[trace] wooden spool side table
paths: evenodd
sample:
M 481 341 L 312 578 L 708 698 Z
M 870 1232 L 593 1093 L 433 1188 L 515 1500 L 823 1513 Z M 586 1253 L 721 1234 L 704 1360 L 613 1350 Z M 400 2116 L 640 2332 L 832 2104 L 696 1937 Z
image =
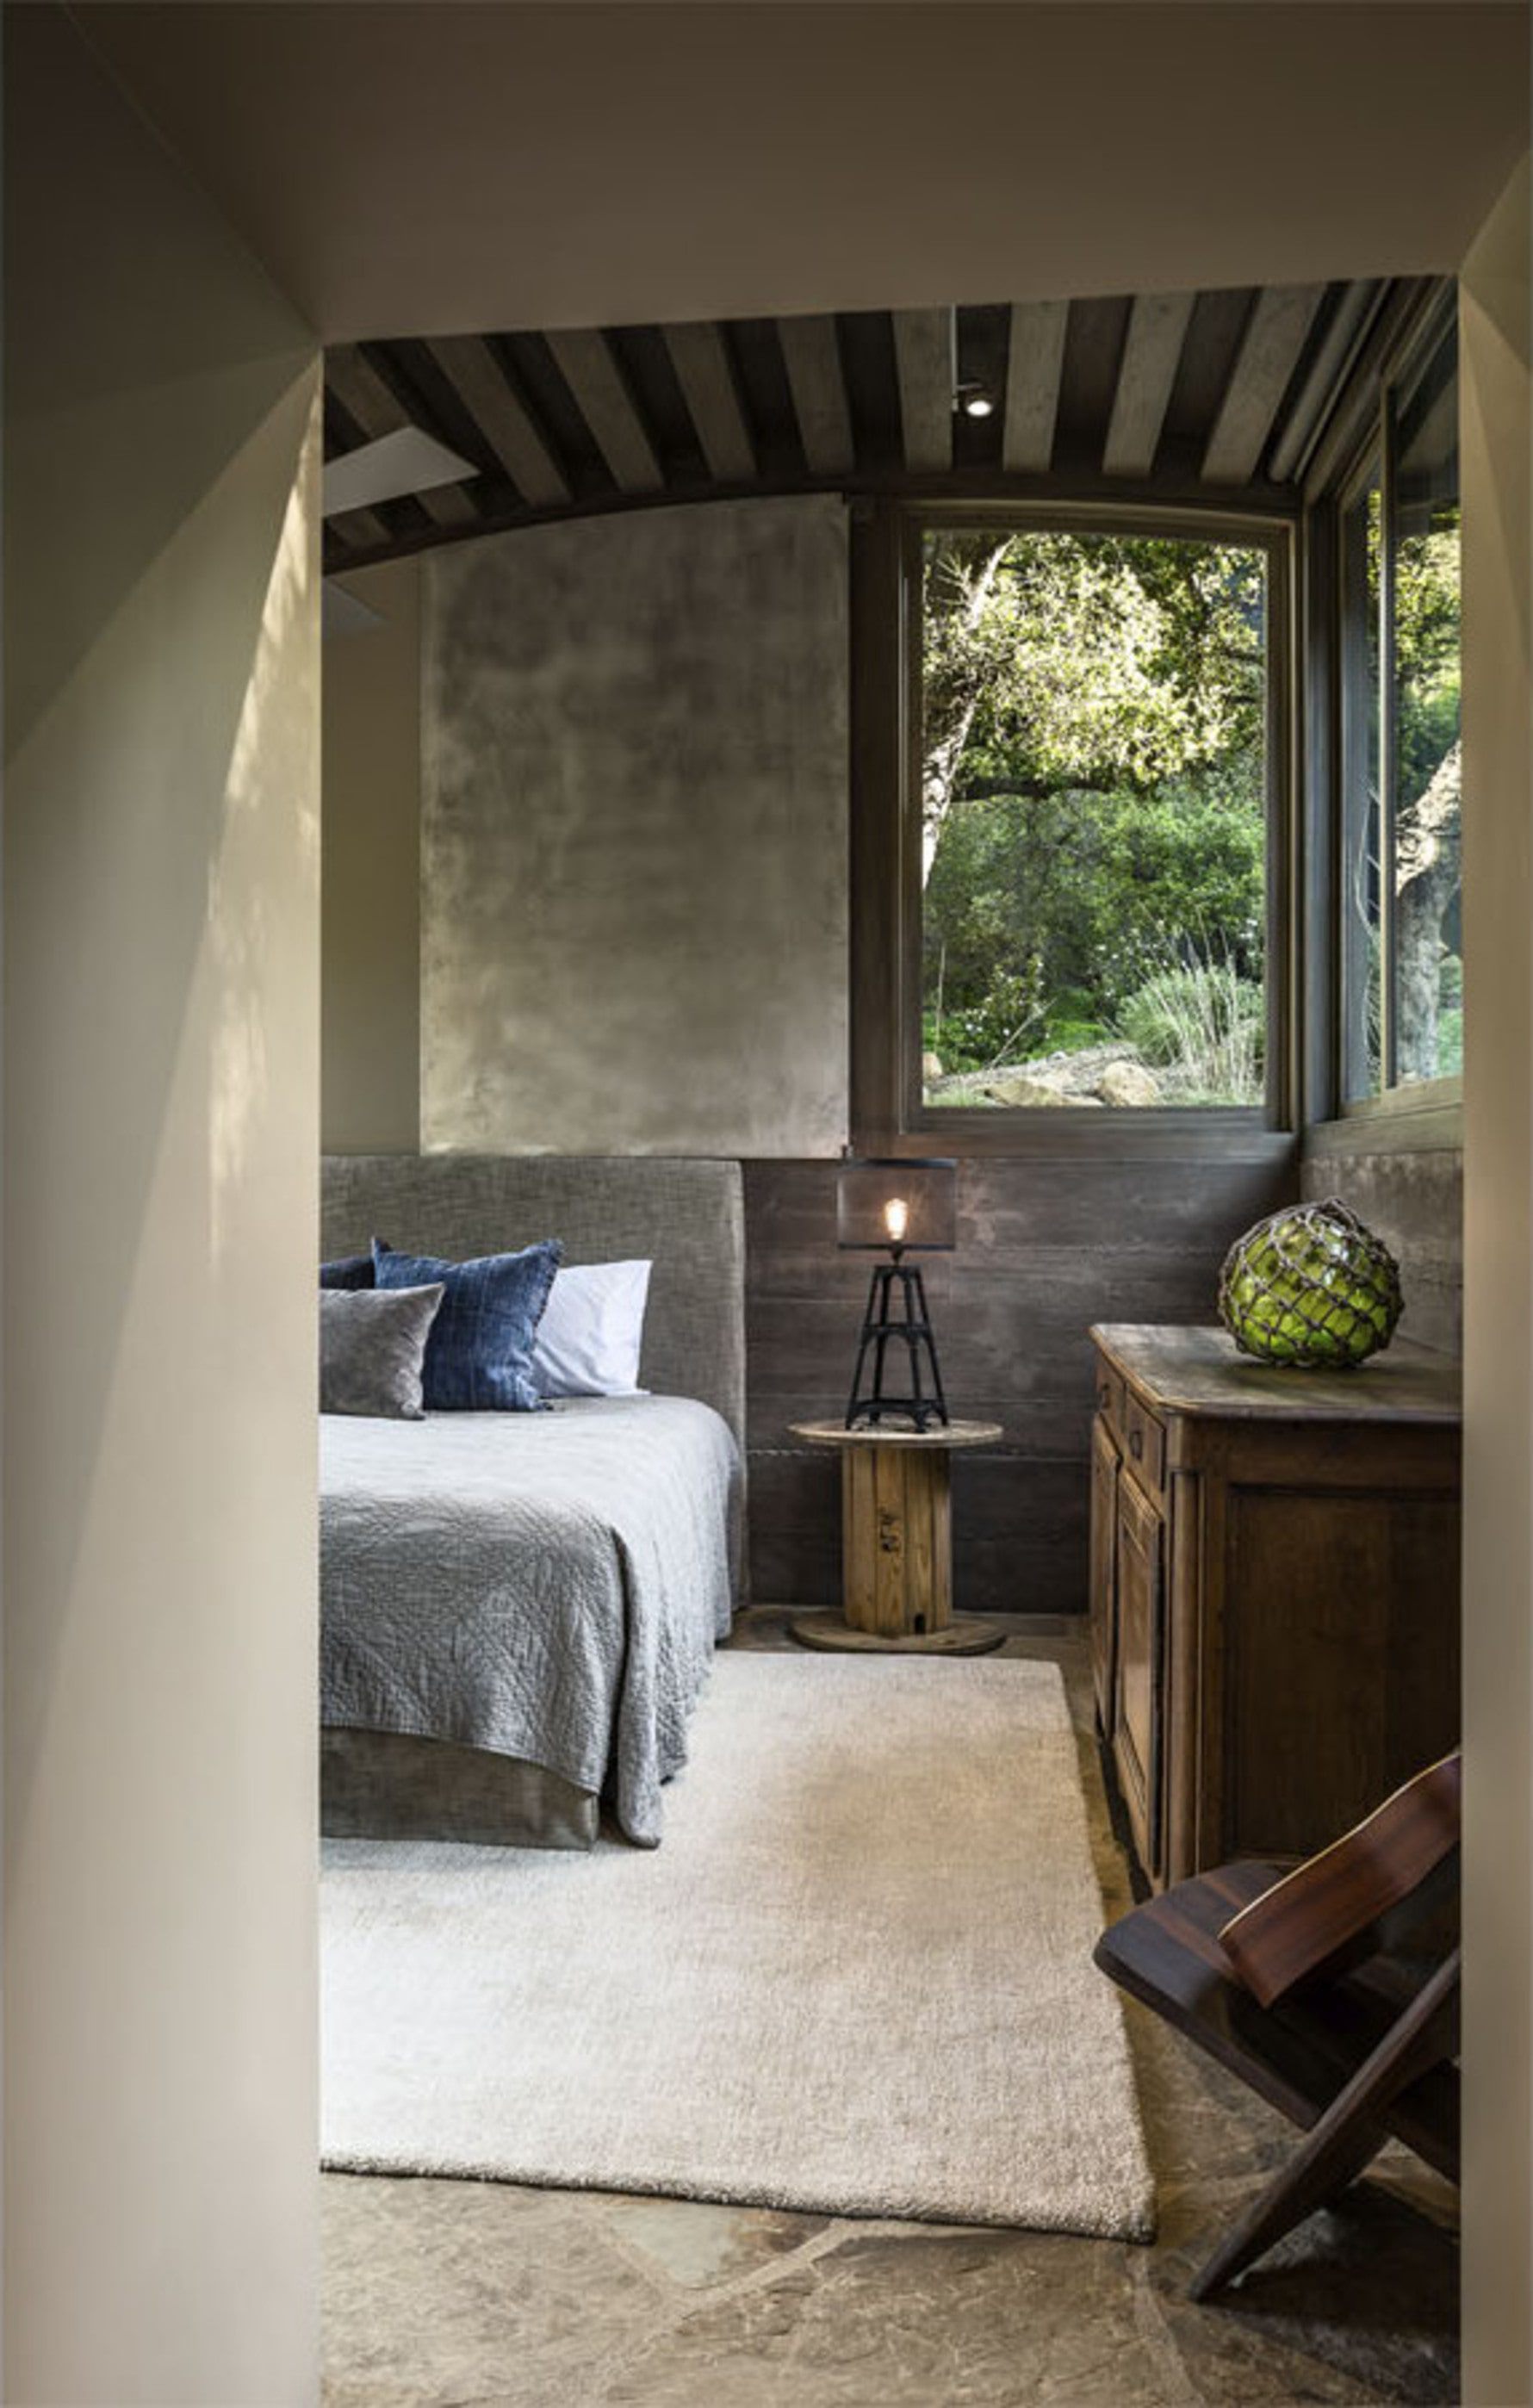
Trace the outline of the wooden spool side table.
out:
M 994 1623 L 952 1614 L 951 1456 L 953 1449 L 996 1443 L 1004 1435 L 1000 1425 L 959 1421 L 923 1431 L 891 1426 L 846 1427 L 838 1421 L 793 1425 L 793 1434 L 814 1444 L 838 1447 L 842 1455 L 843 1611 L 805 1612 L 792 1616 L 790 1627 L 795 1639 L 815 1649 L 896 1653 L 974 1654 L 1001 1645 L 1005 1631 Z

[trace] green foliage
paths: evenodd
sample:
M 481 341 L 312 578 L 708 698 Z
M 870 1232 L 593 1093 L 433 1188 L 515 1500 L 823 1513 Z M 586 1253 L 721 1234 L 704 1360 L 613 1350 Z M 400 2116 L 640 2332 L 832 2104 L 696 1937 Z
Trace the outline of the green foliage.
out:
M 987 786 L 1149 786 L 1258 740 L 1263 666 L 1260 555 L 1211 545 L 1067 534 L 1036 534 L 1005 540 L 971 535 L 933 538 L 927 552 L 924 701 L 928 743 L 938 741 L 958 702 L 974 696 L 964 745 L 963 791 L 971 794 Z
M 928 997 L 940 967 L 945 1011 L 981 1010 L 992 995 L 1005 994 L 1004 1010 L 1015 1022 L 1030 1016 L 1049 1042 L 1065 1043 L 1067 1025 L 1103 1025 L 1144 980 L 1185 948 L 1201 949 L 1214 938 L 1246 975 L 1260 975 L 1265 828 L 1259 793 L 1252 796 L 1250 777 L 1171 781 L 1145 794 L 1072 790 L 1037 796 L 1008 794 L 960 801 L 953 807 L 935 858 L 926 894 Z
M 1398 793 L 1403 802 L 1421 795 L 1458 734 L 1460 711 L 1460 633 L 1458 512 L 1455 506 L 1426 532 L 1407 537 L 1397 545 L 1395 559 L 1395 636 Z
M 1441 1009 L 1438 1020 L 1439 1075 L 1444 1077 L 1461 1074 L 1464 1067 L 1463 1049 L 1463 1010 L 1461 1005 Z
M 1001 972 L 977 1005 L 945 1010 L 939 1023 L 935 1008 L 924 1016 L 924 1046 L 938 1053 L 947 1071 L 989 1069 L 1024 1051 L 1038 1051 L 1046 1032 L 1026 981 Z
M 1450 1074 L 1462 1067 L 1462 1020 L 1457 984 L 1460 675 L 1460 511 L 1453 492 L 1407 494 L 1400 506 L 1392 577 L 1393 690 L 1383 695 L 1376 621 L 1382 598 L 1383 507 L 1377 485 L 1368 494 L 1367 549 L 1368 636 L 1351 653 L 1347 670 L 1352 705 L 1373 725 L 1368 784 L 1347 796 L 1359 872 L 1349 891 L 1346 937 L 1362 995 L 1348 1034 L 1351 1076 L 1366 1093 L 1377 1093 L 1383 1073 L 1380 933 L 1383 824 L 1392 815 L 1396 886 L 1393 1008 L 1397 1073 L 1403 1081 Z M 1381 798 L 1375 784 L 1385 704 L 1394 724 L 1395 775 L 1392 795 Z
M 1405 801 L 1420 796 L 1458 733 L 1460 707 L 1460 512 L 1456 502 L 1439 504 L 1429 523 L 1403 535 L 1394 547 L 1393 615 L 1397 766 L 1399 796 Z M 1380 607 L 1383 541 L 1383 499 L 1377 485 L 1368 494 L 1367 593 L 1370 613 Z
M 1260 554 L 1204 542 L 1053 533 L 1000 537 L 961 533 L 928 543 L 924 699 L 928 874 L 924 903 L 926 1040 L 952 1072 L 1093 1043 L 1117 1024 L 1125 1004 L 1169 967 L 1217 959 L 1254 988 L 1261 975 L 1266 849 L 1263 756 L 1265 695 L 1264 569 Z
M 1120 1016 L 1121 1032 L 1151 1066 L 1162 1072 L 1168 1102 L 1247 1107 L 1261 1102 L 1265 1035 L 1265 1001 L 1260 984 L 1241 977 L 1233 963 L 1226 958 L 1160 971 L 1125 1002 Z
M 1438 1076 L 1461 1075 L 1463 1068 L 1464 1011 L 1463 1007 L 1463 962 L 1458 954 L 1444 951 L 1439 968 L 1438 1051 Z

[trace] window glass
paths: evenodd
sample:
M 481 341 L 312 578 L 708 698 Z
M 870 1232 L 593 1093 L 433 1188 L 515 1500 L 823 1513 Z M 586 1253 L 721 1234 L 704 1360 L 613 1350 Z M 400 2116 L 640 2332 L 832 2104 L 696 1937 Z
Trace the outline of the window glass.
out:
M 1183 538 L 970 527 L 931 527 L 924 541 L 921 683 L 923 1097 L 927 1108 L 1257 1106 L 1264 1097 L 1267 807 L 1268 562 L 1262 548 Z
M 1451 329 L 1416 381 L 1399 394 L 1395 423 L 1392 537 L 1393 898 L 1393 1080 L 1403 1084 L 1445 1075 L 1462 1068 L 1462 974 L 1460 924 L 1460 558 L 1455 331 Z
M 1341 539 L 1343 817 L 1342 837 L 1342 1014 L 1345 1092 L 1349 1101 L 1376 1095 L 1382 1083 L 1383 1028 L 1383 866 L 1384 837 L 1380 760 L 1382 703 L 1381 618 L 1382 483 L 1376 461 L 1341 513 Z

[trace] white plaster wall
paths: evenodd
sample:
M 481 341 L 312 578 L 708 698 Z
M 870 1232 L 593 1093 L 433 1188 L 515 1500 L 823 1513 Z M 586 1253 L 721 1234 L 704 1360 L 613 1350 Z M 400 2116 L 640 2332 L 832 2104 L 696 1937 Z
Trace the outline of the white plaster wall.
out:
M 423 741 L 422 1124 L 428 1148 L 780 1156 L 838 1154 L 847 1123 L 847 559 L 844 507 L 816 496 L 636 512 L 490 538 L 435 552 L 426 566 Z
M 1529 368 L 1529 174 L 1526 159 L 1464 263 L 1461 306 L 1464 624 L 1465 1234 L 1466 2243 L 1464 2396 L 1470 2408 L 1512 2408 L 1529 2400 L 1533 2371 L 1528 2269 L 1533 2261 L 1533 689 Z
M 287 2408 L 316 2394 L 315 1971 L 315 1323 L 318 881 L 318 362 L 307 330 L 121 99 L 62 8 L 7 10 L 4 1605 L 5 2397 L 20 2403 Z

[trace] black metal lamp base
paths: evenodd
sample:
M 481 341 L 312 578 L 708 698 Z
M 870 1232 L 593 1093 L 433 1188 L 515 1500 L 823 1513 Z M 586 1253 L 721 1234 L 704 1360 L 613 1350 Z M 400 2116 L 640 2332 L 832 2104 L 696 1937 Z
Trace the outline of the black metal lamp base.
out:
M 950 1423 L 920 1269 L 901 1263 L 897 1248 L 891 1263 L 875 1268 L 871 1280 L 845 1426 L 848 1429 L 898 1420 L 920 1431 Z M 906 1348 L 910 1394 L 900 1396 L 885 1392 L 886 1354 L 892 1341 Z M 872 1385 L 865 1396 L 862 1387 L 870 1354 L 872 1359 Z M 894 1310 L 897 1282 L 901 1311 Z

